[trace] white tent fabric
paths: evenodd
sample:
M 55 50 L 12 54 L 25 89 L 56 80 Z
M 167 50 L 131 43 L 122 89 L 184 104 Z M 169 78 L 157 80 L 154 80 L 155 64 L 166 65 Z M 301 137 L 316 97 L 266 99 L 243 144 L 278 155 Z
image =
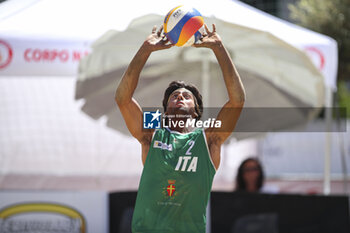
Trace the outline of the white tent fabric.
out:
M 163 15 L 171 8 L 181 3 L 177 1 L 141 1 L 131 0 L 122 2 L 109 0 L 8 0 L 0 5 L 0 92 L 3 96 L 0 100 L 0 187 L 22 188 L 29 187 L 27 183 L 14 182 L 6 177 L 14 175 L 25 177 L 32 175 L 39 175 L 38 179 L 47 176 L 80 176 L 97 177 L 101 176 L 138 177 L 142 168 L 139 155 L 139 145 L 133 140 L 128 139 L 106 128 L 102 119 L 98 122 L 93 121 L 80 111 L 82 103 L 74 101 L 74 91 L 79 59 L 89 52 L 91 43 L 110 29 L 123 31 L 135 17 L 151 13 Z M 325 76 L 325 84 L 335 89 L 337 61 L 337 47 L 335 41 L 330 38 L 293 25 L 254 9 L 237 1 L 221 0 L 214 3 L 206 1 L 186 1 L 186 4 L 191 3 L 204 15 L 220 18 L 243 26 L 265 31 L 308 53 L 313 62 Z M 37 182 L 36 188 L 55 187 L 52 183 L 45 178 Z M 100 180 L 95 180 L 95 188 L 102 184 Z M 231 170 L 219 172 L 230 174 Z
M 142 2 L 134 0 L 124 1 L 122 5 L 118 1 L 104 0 L 99 1 L 67 0 L 60 1 L 30 0 L 11 0 L 2 4 L 0 9 L 1 25 L 0 33 L 3 38 L 28 40 L 23 43 L 28 43 L 32 40 L 51 42 L 53 47 L 58 46 L 59 41 L 80 41 L 86 49 L 90 42 L 96 39 L 108 30 L 113 29 L 120 31 L 125 29 L 134 18 L 151 13 L 160 15 L 164 15 L 173 7 L 178 5 L 182 2 L 171 0 L 166 2 L 157 0 Z M 297 26 L 257 10 L 238 1 L 222 0 L 214 3 L 206 1 L 191 0 L 184 3 L 195 6 L 204 16 L 217 18 L 246 27 L 268 32 L 286 42 L 308 53 L 315 64 L 325 76 L 325 81 L 331 88 L 336 88 L 337 60 L 337 45 L 335 41 L 328 37 Z M 14 75 L 15 69 L 11 72 L 0 69 L 1 74 Z M 6 70 L 16 65 L 11 63 Z M 71 68 L 71 74 L 75 75 L 75 70 Z M 24 64 L 22 59 L 17 67 Z

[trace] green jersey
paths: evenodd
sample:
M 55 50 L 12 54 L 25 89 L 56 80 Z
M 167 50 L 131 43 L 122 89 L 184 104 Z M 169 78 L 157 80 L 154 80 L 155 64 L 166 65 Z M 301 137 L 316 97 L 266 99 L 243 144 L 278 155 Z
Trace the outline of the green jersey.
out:
M 134 233 L 204 233 L 206 230 L 206 209 L 210 194 L 213 179 L 216 172 L 210 156 L 203 129 L 197 129 L 192 132 L 184 134 L 172 131 L 167 128 L 155 130 L 145 164 L 140 182 L 132 223 L 132 229 Z

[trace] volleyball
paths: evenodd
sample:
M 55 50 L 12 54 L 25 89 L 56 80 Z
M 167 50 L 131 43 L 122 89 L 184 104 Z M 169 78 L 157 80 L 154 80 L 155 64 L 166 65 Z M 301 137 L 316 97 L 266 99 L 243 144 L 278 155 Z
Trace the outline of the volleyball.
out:
M 203 28 L 204 22 L 203 18 L 199 11 L 194 8 L 185 6 L 179 6 L 170 10 L 165 17 L 164 22 L 164 32 L 166 36 L 172 44 L 174 44 L 179 47 L 184 46 L 190 46 L 199 40 L 204 30 Z

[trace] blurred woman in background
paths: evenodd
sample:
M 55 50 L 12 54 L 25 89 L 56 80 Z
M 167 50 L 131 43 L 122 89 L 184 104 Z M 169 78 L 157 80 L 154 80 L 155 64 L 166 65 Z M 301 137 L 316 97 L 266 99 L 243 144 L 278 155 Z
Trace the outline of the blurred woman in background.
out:
M 250 193 L 258 192 L 262 191 L 262 189 L 265 177 L 264 176 L 264 172 L 260 161 L 256 158 L 251 157 L 244 160 L 239 167 L 236 179 L 236 189 L 234 190 L 241 192 L 252 192 Z

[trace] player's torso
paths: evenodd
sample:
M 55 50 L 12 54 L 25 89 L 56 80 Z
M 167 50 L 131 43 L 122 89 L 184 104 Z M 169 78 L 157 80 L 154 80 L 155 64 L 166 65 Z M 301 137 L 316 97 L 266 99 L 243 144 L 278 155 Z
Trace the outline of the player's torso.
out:
M 152 229 L 155 233 L 159 229 L 166 229 L 169 233 L 176 226 L 175 231 L 179 232 L 189 230 L 188 227 L 192 227 L 194 232 L 201 232 L 197 230 L 203 228 L 203 219 L 205 219 L 205 209 L 207 204 L 215 170 L 210 158 L 203 130 L 199 129 L 189 134 L 182 134 L 171 132 L 166 129 L 160 129 L 155 132 L 149 150 L 145 164 L 140 184 L 136 209 L 136 218 L 132 224 L 141 227 L 149 227 L 154 224 L 159 225 Z

